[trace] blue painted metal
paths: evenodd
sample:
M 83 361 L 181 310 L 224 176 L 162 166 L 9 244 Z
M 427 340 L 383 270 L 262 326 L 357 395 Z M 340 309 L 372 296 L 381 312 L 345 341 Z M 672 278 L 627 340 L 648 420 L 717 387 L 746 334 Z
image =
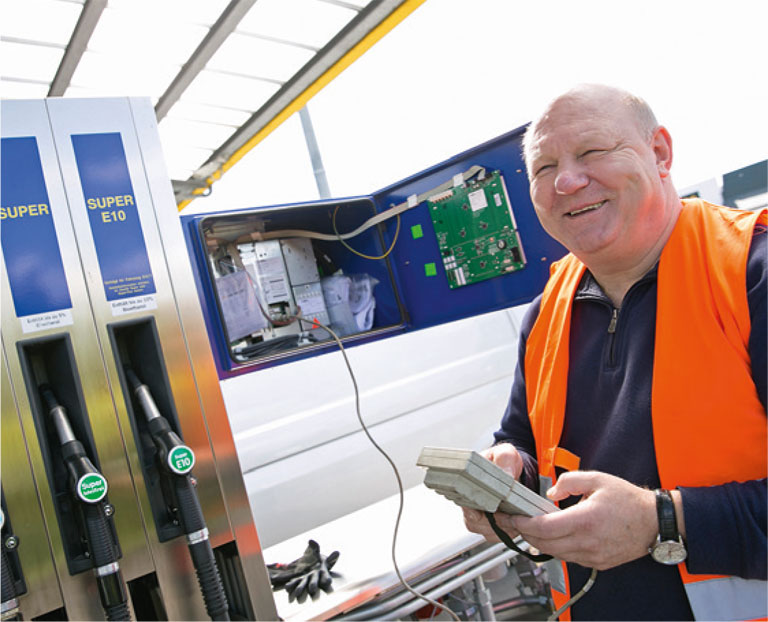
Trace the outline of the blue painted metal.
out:
M 398 240 L 390 256 L 384 260 L 370 260 L 354 255 L 337 242 L 314 242 L 315 246 L 326 253 L 346 274 L 367 273 L 379 280 L 375 293 L 377 305 L 373 332 L 344 339 L 351 346 L 408 331 L 421 329 L 529 302 L 541 291 L 548 277 L 550 264 L 565 254 L 566 250 L 543 230 L 533 208 L 521 152 L 521 141 L 525 128 L 521 127 L 464 152 L 368 196 L 266 207 L 182 217 L 182 224 L 192 260 L 199 295 L 220 378 L 224 378 L 336 349 L 332 342 L 273 360 L 244 365 L 231 360 L 205 256 L 200 227 L 212 221 L 242 218 L 252 214 L 269 219 L 269 230 L 297 228 L 331 232 L 331 215 L 337 205 L 337 227 L 340 232 L 350 231 L 373 215 L 406 200 L 412 195 L 427 192 L 475 165 L 484 166 L 487 171 L 500 170 L 504 178 L 527 262 L 523 270 L 455 289 L 450 289 L 426 201 L 403 213 Z M 397 224 L 394 218 L 348 241 L 356 250 L 369 255 L 381 255 L 391 245 Z M 433 263 L 437 273 L 430 277 L 424 267 Z M 412 235 L 412 226 L 421 226 L 422 237 Z
M 521 127 L 453 157 L 446 161 L 374 194 L 379 210 L 406 200 L 408 196 L 425 192 L 475 165 L 484 166 L 488 171 L 500 170 L 505 182 L 527 261 L 524 270 L 451 290 L 442 263 L 442 259 L 426 203 L 403 214 L 403 227 L 410 239 L 410 227 L 420 225 L 425 234 L 422 238 L 399 240 L 393 252 L 393 268 L 403 302 L 409 314 L 409 329 L 419 329 L 526 303 L 540 293 L 549 275 L 549 265 L 564 255 L 566 250 L 546 233 L 540 225 L 529 196 L 529 188 L 521 151 L 521 141 L 525 128 Z M 437 276 L 426 278 L 424 264 L 433 263 L 437 266 Z M 388 223 L 388 231 L 394 226 Z

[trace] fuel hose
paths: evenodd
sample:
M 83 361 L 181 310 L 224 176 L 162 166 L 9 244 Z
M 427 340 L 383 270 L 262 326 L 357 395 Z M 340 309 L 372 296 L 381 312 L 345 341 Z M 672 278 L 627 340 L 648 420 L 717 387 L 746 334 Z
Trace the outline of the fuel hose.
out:
M 0 569 L 1 590 L 0 617 L 1 620 L 20 620 L 18 596 L 11 568 L 11 564 L 6 550 L 5 523 L 5 516 L 0 509 L 0 523 L 3 532 L 2 543 L 0 546 L 1 560 L 2 565 Z
M 132 369 L 125 366 L 125 375 L 147 420 L 147 428 L 157 451 L 162 470 L 170 480 L 173 488 L 178 518 L 185 536 L 207 612 L 212 620 L 223 621 L 230 620 L 228 603 L 210 542 L 208 532 L 191 473 L 195 461 L 193 452 L 171 428 L 167 420 L 160 412 L 147 385 L 143 384 Z
M 76 437 L 72 429 L 65 409 L 59 403 L 49 385 L 43 384 L 39 388 L 60 441 L 62 456 L 70 474 L 73 496 L 83 515 L 85 530 L 84 538 L 90 558 L 93 564 L 100 599 L 107 621 L 121 621 L 130 620 L 130 612 L 125 585 L 120 569 L 116 550 L 109 527 L 105 498 L 108 486 L 105 478 L 96 468 L 88 457 L 81 442 Z

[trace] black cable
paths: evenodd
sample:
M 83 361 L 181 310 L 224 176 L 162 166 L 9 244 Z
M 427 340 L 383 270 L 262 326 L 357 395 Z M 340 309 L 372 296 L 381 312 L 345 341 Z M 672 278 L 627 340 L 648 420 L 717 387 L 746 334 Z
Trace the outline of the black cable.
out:
M 552 560 L 553 556 L 545 554 L 541 554 L 535 555 L 523 550 L 516 545 L 510 536 L 499 527 L 495 520 L 495 518 L 491 512 L 484 512 L 494 532 L 501 540 L 506 545 L 513 550 L 535 562 L 542 562 Z M 597 570 L 593 568 L 590 576 L 583 587 L 561 607 L 550 616 L 547 620 L 555 620 L 590 590 L 595 581 L 597 574 Z
M 551 555 L 543 554 L 533 554 L 518 547 L 510 536 L 498 526 L 493 513 L 485 511 L 485 515 L 494 532 L 506 546 L 521 555 L 537 563 L 548 561 L 554 558 Z
M 294 334 L 277 337 L 243 347 L 244 348 L 233 349 L 233 353 L 237 356 L 245 358 L 250 358 L 256 356 L 261 356 L 281 351 L 298 346 L 299 335 Z

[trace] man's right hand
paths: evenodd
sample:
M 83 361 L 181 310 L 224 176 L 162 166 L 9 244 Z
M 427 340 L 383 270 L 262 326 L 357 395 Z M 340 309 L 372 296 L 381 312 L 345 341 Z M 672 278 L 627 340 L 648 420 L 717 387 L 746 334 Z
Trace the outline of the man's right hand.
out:
M 516 448 L 511 444 L 503 443 L 481 451 L 481 455 L 497 465 L 517 479 L 520 477 L 523 467 L 523 460 Z M 474 509 L 463 508 L 465 526 L 470 531 L 481 535 L 491 542 L 497 542 L 500 540 L 493 531 L 484 513 Z M 498 526 L 513 538 L 518 535 L 511 522 L 509 515 L 497 511 L 495 516 Z

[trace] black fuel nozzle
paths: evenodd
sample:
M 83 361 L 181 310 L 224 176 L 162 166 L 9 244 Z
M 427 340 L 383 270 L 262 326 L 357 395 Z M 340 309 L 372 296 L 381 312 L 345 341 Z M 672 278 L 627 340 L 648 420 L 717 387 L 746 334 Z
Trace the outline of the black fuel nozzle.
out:
M 185 445 L 182 440 L 172 428 L 157 406 L 147 385 L 142 383 L 130 367 L 124 366 L 126 377 L 147 420 L 147 427 L 153 442 L 158 450 L 161 463 L 165 469 L 176 475 L 185 475 L 189 473 L 194 465 L 195 459 L 193 450 Z
M 47 384 L 41 384 L 39 389 L 60 440 L 62 457 L 70 473 L 73 495 L 80 505 L 84 522 L 86 544 L 93 564 L 100 598 L 107 620 L 130 620 L 130 612 L 127 600 L 127 593 L 118 562 L 118 557 L 109 527 L 108 520 L 103 501 L 107 493 L 108 485 L 106 479 L 93 464 L 80 441 L 75 436 L 65 409 L 58 401 L 51 387 Z
M 195 462 L 194 452 L 187 446 L 172 428 L 157 406 L 147 385 L 143 384 L 129 366 L 124 366 L 125 376 L 147 420 L 147 428 L 158 452 L 162 467 L 170 479 L 174 501 L 187 543 L 203 597 L 206 610 L 213 620 L 229 620 L 228 603 L 214 555 L 209 539 L 209 535 L 194 484 L 190 473 Z
M 39 388 L 40 393 L 46 405 L 60 441 L 62 454 L 72 479 L 73 492 L 78 498 L 87 503 L 95 503 L 101 500 L 106 494 L 107 482 L 90 460 L 82 444 L 75 436 L 65 409 L 58 401 L 50 386 L 44 383 Z

